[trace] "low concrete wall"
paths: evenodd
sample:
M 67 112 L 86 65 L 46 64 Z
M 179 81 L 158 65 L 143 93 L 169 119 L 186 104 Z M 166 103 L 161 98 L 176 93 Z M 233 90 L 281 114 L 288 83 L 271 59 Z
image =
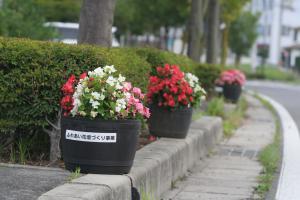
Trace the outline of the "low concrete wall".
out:
M 132 186 L 138 189 L 139 193 L 150 194 L 157 200 L 165 192 L 170 189 L 173 182 L 184 176 L 188 169 L 192 167 L 197 160 L 207 155 L 212 150 L 215 145 L 222 137 L 222 119 L 215 117 L 202 117 L 200 120 L 194 121 L 191 125 L 187 138 L 183 139 L 162 138 L 157 141 L 152 143 L 137 151 L 133 166 L 130 173 L 126 175 L 102 175 L 88 174 L 56 188 L 42 195 L 38 200 L 77 200 L 81 199 L 88 200 L 131 200 L 131 194 Z

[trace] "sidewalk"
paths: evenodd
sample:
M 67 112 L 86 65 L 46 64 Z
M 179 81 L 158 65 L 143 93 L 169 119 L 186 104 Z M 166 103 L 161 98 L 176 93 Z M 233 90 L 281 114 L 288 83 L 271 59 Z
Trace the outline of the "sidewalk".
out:
M 244 121 L 243 125 L 237 130 L 231 139 L 223 141 L 218 147 L 215 153 L 210 157 L 204 160 L 199 160 L 193 169 L 181 180 L 175 183 L 174 187 L 163 196 L 162 200 L 224 200 L 257 199 L 254 193 L 254 187 L 258 185 L 257 177 L 258 177 L 262 169 L 262 167 L 257 160 L 258 153 L 263 149 L 263 147 L 272 142 L 275 131 L 275 121 L 270 111 L 263 107 L 263 106 L 258 100 L 251 96 L 246 96 L 249 106 L 246 115 L 248 116 Z

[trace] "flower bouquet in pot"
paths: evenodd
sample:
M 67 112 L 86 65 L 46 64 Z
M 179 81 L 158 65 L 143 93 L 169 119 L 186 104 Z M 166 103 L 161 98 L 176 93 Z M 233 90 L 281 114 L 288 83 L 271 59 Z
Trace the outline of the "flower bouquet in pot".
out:
M 223 87 L 223 94 L 225 98 L 226 99 L 234 103 L 235 103 L 238 101 L 242 91 L 242 87 L 245 83 L 246 79 L 245 75 L 240 71 L 235 69 L 231 69 L 229 70 L 223 71 L 220 76 L 216 81 L 217 84 Z
M 148 88 L 147 99 L 150 106 L 151 115 L 148 121 L 150 134 L 160 137 L 185 138 L 187 134 L 191 121 L 193 109 L 196 106 L 200 104 L 200 100 L 204 97 L 205 93 L 204 89 L 200 85 L 197 77 L 190 73 L 185 74 L 180 70 L 178 66 L 166 64 L 162 67 L 158 67 L 154 68 L 150 75 Z
M 126 82 L 124 77 L 120 74 L 116 75 L 116 69 L 112 66 L 98 67 L 93 71 L 81 74 L 78 81 L 74 75 L 71 75 L 67 82 L 62 87 L 63 97 L 61 101 L 61 105 L 63 110 L 63 115 L 61 123 L 61 131 L 62 151 L 66 169 L 70 170 L 74 170 L 79 166 L 82 173 L 92 173 L 121 174 L 128 173 L 133 163 L 137 144 L 137 140 L 141 125 L 140 119 L 147 118 L 150 116 L 149 109 L 143 105 L 144 95 L 139 88 L 133 87 L 130 82 Z

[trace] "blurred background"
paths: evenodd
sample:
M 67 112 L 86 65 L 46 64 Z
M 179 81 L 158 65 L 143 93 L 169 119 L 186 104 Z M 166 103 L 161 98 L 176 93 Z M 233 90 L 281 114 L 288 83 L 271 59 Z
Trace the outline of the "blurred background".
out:
M 177 0 L 154 0 L 150 1 L 130 0 L 116 0 L 114 12 L 112 46 L 148 46 L 170 51 L 180 54 L 188 55 L 193 60 L 215 64 L 240 66 L 248 73 L 259 70 L 264 66 L 296 70 L 300 69 L 300 0 Z M 23 37 L 33 39 L 59 41 L 70 44 L 76 44 L 79 31 L 79 19 L 82 0 L 0 0 L 0 35 L 7 37 Z

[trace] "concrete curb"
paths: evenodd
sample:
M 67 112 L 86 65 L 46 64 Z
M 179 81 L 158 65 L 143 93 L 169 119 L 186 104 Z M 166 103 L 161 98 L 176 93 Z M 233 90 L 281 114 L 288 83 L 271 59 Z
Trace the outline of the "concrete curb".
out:
M 300 185 L 300 159 L 299 155 L 300 149 L 300 141 L 299 132 L 296 124 L 291 116 L 285 108 L 281 104 L 269 97 L 261 94 L 258 95 L 267 101 L 273 106 L 277 113 L 281 122 L 282 131 L 283 135 L 283 155 L 281 168 L 278 182 L 276 195 L 275 200 L 298 200 L 300 196 L 299 183 Z
M 221 140 L 223 131 L 221 118 L 215 117 L 202 117 L 200 120 L 194 121 L 191 125 L 187 139 L 180 139 L 162 138 L 157 141 L 152 143 L 137 151 L 134 163 L 130 173 L 126 175 L 101 175 L 89 174 L 74 180 L 70 182 L 55 188 L 39 197 L 38 200 L 76 200 L 80 199 L 89 200 L 132 200 L 131 194 L 132 186 L 138 189 L 139 193 L 148 194 L 155 199 L 159 199 L 162 194 L 172 187 L 172 183 L 185 175 L 188 169 L 192 168 L 196 161 L 205 156 L 210 152 L 217 143 Z

